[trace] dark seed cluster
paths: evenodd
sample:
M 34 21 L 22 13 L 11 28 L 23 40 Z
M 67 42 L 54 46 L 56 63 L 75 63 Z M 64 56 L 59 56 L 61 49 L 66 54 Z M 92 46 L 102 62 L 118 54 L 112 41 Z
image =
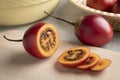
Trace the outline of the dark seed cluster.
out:
M 89 57 L 85 63 L 85 64 L 89 64 L 93 59 L 93 57 Z
M 80 49 L 76 49 L 78 50 L 71 50 L 66 53 L 68 53 L 67 56 L 64 57 L 64 59 L 70 61 L 74 61 L 80 59 L 80 58 L 83 54 L 83 51 Z
M 55 34 L 51 29 L 47 29 L 47 30 L 43 32 L 40 36 L 40 44 L 41 48 L 45 50 L 45 51 L 49 51 L 51 49 L 49 48 L 54 48 L 56 44 L 56 38 Z

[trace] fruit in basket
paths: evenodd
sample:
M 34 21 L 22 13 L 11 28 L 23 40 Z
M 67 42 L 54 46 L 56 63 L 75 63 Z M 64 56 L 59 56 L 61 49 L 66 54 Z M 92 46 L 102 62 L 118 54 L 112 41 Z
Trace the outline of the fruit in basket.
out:
M 57 31 L 53 25 L 48 23 L 41 22 L 41 23 L 34 25 L 27 30 L 24 35 L 23 39 L 19 40 L 15 40 L 9 39 L 4 35 L 4 38 L 8 40 L 9 41 L 19 42 L 22 41 L 23 43 L 23 45 L 26 51 L 31 55 L 38 58 L 46 58 L 51 56 L 57 49 L 59 45 L 59 36 Z
M 70 67 L 75 67 L 79 65 L 84 63 L 87 58 L 89 57 L 90 53 L 89 49 L 85 47 L 76 47 L 78 48 L 73 48 L 66 50 L 59 56 L 57 61 L 59 61 L 57 62 L 65 66 Z
M 96 71 L 101 71 L 108 67 L 109 65 L 110 67 L 111 61 L 110 59 L 100 59 L 95 66 L 94 66 L 89 70 Z
M 113 5 L 115 6 L 113 6 L 111 11 L 114 13 L 120 13 L 120 0 L 119 0 Z
M 95 15 L 89 15 L 84 17 L 81 21 L 77 21 L 76 23 L 73 23 L 57 17 L 47 13 L 46 11 L 45 13 L 50 16 L 59 20 L 61 20 L 74 26 L 75 30 L 75 34 L 79 41 L 80 41 L 85 44 L 95 46 L 102 46 L 106 44 L 111 41 L 111 40 L 113 37 L 113 30 L 111 24 L 105 19 L 101 16 L 99 15 L 93 14 Z
M 106 11 L 115 4 L 116 0 L 87 0 L 86 2 L 87 6 L 98 10 L 105 11 Z
M 100 58 L 100 56 L 99 55 L 94 53 L 90 53 L 89 57 L 88 58 L 84 63 L 84 64 L 77 66 L 78 69 L 83 70 L 87 70 L 91 68 L 96 65 Z

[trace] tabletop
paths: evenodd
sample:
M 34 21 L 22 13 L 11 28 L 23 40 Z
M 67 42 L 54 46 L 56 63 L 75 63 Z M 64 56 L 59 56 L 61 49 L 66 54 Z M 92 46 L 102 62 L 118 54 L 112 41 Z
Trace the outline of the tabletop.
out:
M 69 2 L 69 0 L 61 0 L 60 4 L 59 4 L 55 10 L 54 10 L 52 14 L 59 17 L 63 18 L 72 22 L 78 21 L 77 20 L 80 16 L 81 12 L 79 8 L 75 7 L 74 5 Z M 60 39 L 63 40 L 70 41 L 76 43 L 81 44 L 76 37 L 74 33 L 74 29 L 73 26 L 70 25 L 61 21 L 59 21 L 50 17 L 47 17 L 43 19 L 38 21 L 39 22 L 44 22 L 42 21 L 47 22 L 54 24 L 58 31 L 60 36 Z M 115 32 L 114 35 L 113 39 L 109 43 L 104 46 L 100 47 L 103 48 L 108 49 L 116 51 L 120 51 L 120 39 L 119 35 L 120 37 L 120 32 Z M 18 30 L 23 31 L 23 32 L 35 23 L 37 22 L 35 22 L 30 24 L 18 26 L 14 27 L 16 26 L 10 27 L 0 27 L 0 33 L 5 31 L 12 30 Z

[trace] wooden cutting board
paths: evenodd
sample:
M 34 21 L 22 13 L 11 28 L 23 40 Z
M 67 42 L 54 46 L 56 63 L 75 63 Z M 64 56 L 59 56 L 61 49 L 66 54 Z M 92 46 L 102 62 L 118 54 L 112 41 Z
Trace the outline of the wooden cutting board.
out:
M 4 32 L 0 33 L 0 80 L 120 80 L 120 62 L 119 64 L 120 56 L 120 52 L 117 52 L 105 49 L 95 47 L 87 46 L 86 47 L 90 48 L 91 52 L 97 53 L 103 58 L 110 58 L 112 61 L 112 63 L 108 68 L 101 72 L 100 72 L 80 71 L 80 70 L 68 68 L 64 67 L 56 62 L 57 57 L 65 50 L 69 48 L 75 47 L 80 45 L 71 42 L 65 41 L 61 41 L 59 48 L 53 56 L 49 58 L 45 59 L 37 59 L 31 56 L 25 51 L 23 47 L 22 42 L 19 43 L 15 42 L 10 42 L 4 39 L 3 39 L 2 35 L 4 34 L 8 37 L 10 38 L 17 39 L 22 38 L 24 32 L 20 31 L 6 31 L 8 32 Z

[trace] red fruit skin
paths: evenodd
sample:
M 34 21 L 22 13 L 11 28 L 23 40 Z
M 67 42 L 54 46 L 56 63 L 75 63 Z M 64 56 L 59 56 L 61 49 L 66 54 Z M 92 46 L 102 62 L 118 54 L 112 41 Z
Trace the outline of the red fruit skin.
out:
M 117 3 L 120 4 L 120 0 L 117 0 Z
M 103 11 L 107 11 L 109 8 L 115 4 L 116 0 L 87 0 L 87 6 L 88 6 L 95 9 Z
M 118 3 L 117 1 L 114 6 L 112 8 L 112 12 L 115 13 L 120 13 L 120 2 Z M 119 1 L 120 1 L 120 0 L 119 0 Z
M 42 27 L 42 26 L 46 24 L 47 23 L 40 23 L 28 29 L 25 33 L 23 39 L 23 45 L 26 51 L 31 55 L 38 58 L 44 58 L 44 56 L 40 54 L 40 53 L 37 42 L 37 35 L 39 31 Z
M 94 46 L 102 46 L 106 44 L 110 41 L 111 41 L 111 40 L 113 36 L 113 30 L 110 24 L 102 17 L 98 15 L 89 15 L 85 17 L 80 24 L 75 32 L 75 33 L 77 37 L 82 43 Z

